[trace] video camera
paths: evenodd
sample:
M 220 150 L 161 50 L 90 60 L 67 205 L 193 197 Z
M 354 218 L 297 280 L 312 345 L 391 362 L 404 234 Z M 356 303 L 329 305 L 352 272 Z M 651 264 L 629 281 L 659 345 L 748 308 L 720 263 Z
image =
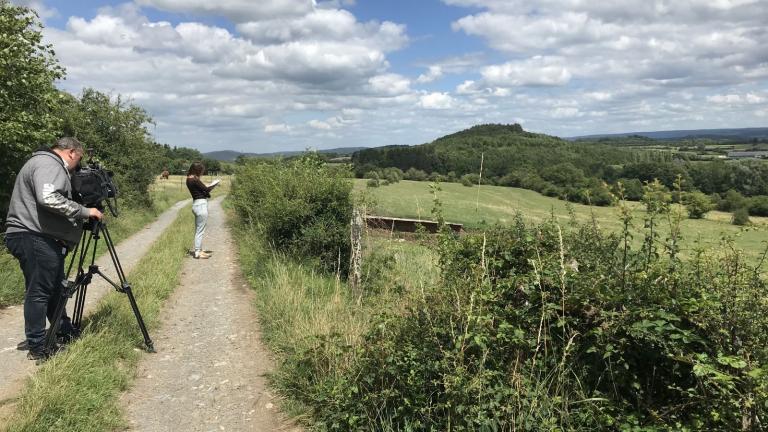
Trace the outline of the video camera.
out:
M 103 210 L 106 204 L 113 216 L 117 217 L 118 213 L 117 202 L 118 190 L 113 180 L 113 172 L 105 169 L 96 161 L 90 159 L 85 166 L 79 167 L 72 175 L 71 181 L 73 193 L 73 200 L 87 207 L 92 207 Z

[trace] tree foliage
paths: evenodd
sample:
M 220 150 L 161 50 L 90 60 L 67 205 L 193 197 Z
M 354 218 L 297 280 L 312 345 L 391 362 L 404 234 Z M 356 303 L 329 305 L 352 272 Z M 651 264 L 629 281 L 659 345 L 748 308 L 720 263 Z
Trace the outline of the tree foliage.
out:
M 59 98 L 59 93 L 54 86 L 54 82 L 64 76 L 64 70 L 58 63 L 52 47 L 42 42 L 41 24 L 35 12 L 26 7 L 12 5 L 6 0 L 0 0 L 0 144 L 0 211 L 0 215 L 4 219 L 16 174 L 33 150 L 42 145 L 50 143 L 56 135 L 59 123 L 55 111 Z
M 308 153 L 302 157 L 288 161 L 261 159 L 250 159 L 240 166 L 233 182 L 231 194 L 233 206 L 244 222 L 261 231 L 269 243 L 277 249 L 316 263 L 321 270 L 346 274 L 350 253 L 349 224 L 352 213 L 352 202 L 351 197 L 352 183 L 343 169 L 326 165 L 316 154 Z
M 148 188 L 163 166 L 163 147 L 155 144 L 147 129 L 147 125 L 153 121 L 143 109 L 125 100 L 119 95 L 113 98 L 109 95 L 92 89 L 85 89 L 79 98 L 66 94 L 58 108 L 58 112 L 63 121 L 62 127 L 64 135 L 77 137 L 88 148 L 93 150 L 93 156 L 101 161 L 114 172 L 121 196 L 128 204 L 150 206 Z

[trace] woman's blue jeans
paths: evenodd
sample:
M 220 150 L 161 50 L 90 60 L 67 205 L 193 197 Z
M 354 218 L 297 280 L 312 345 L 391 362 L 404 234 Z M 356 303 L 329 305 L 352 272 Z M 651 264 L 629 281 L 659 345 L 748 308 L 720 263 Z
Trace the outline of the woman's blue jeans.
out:
M 194 240 L 194 248 L 195 252 L 202 251 L 202 242 L 208 218 L 208 208 L 206 199 L 198 199 L 193 201 L 192 210 L 195 217 L 195 222 L 196 228 Z

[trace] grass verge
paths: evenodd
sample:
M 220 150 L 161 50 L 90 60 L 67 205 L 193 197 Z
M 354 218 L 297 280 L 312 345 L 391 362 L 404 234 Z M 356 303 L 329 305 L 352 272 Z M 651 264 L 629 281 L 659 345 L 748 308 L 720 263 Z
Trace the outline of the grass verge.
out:
M 87 318 L 84 335 L 65 351 L 51 359 L 30 378 L 20 396 L 16 408 L 7 425 L 9 431 L 102 431 L 125 427 L 118 398 L 132 380 L 140 357 L 143 340 L 125 294 L 112 292 L 101 301 L 96 312 Z M 157 326 L 162 303 L 178 285 L 188 240 L 188 233 L 193 230 L 193 220 L 183 211 L 141 260 L 128 277 L 145 321 L 151 332 Z
M 354 347 L 378 314 L 400 310 L 409 303 L 410 295 L 433 283 L 437 279 L 436 257 L 430 250 L 418 244 L 385 237 L 368 236 L 366 248 L 367 263 L 364 267 L 364 295 L 360 304 L 350 291 L 346 283 L 331 275 L 316 272 L 309 266 L 273 251 L 264 245 L 257 230 L 240 225 L 229 215 L 238 244 L 240 260 L 244 275 L 257 294 L 255 302 L 259 313 L 264 340 L 276 357 L 277 369 L 271 376 L 271 385 L 287 400 L 284 409 L 291 415 L 302 417 L 311 423 L 311 414 L 303 401 L 322 391 L 323 383 L 332 382 L 355 361 L 354 350 L 338 351 L 337 346 Z M 339 343 L 327 343 L 330 338 Z

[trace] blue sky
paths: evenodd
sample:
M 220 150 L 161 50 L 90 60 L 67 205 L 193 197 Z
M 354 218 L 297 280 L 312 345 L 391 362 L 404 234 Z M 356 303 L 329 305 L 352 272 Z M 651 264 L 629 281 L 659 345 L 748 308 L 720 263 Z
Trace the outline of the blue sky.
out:
M 329 0 L 135 0 L 131 2 L 28 0 L 13 0 L 38 10 L 45 24 L 45 32 L 68 76 L 58 86 L 77 95 L 85 86 L 126 97 L 149 112 L 157 123 L 149 129 L 159 142 L 207 151 L 228 149 L 251 152 L 398 144 L 420 144 L 479 123 L 520 123 L 527 130 L 561 136 L 657 130 L 768 126 L 768 2 L 761 0 L 620 0 L 593 3 L 582 0 L 421 0 L 417 1 Z

